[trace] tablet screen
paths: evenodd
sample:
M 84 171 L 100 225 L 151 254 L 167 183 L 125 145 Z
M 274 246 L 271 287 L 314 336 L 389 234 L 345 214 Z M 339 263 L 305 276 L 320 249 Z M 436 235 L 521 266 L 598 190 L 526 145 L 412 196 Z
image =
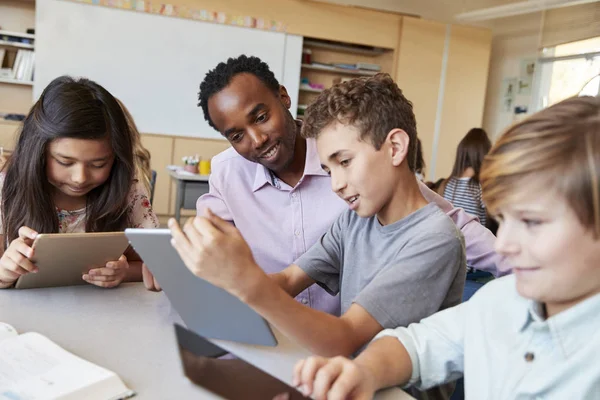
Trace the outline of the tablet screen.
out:
M 175 327 L 180 354 L 185 374 L 190 381 L 217 395 L 229 400 L 291 400 L 310 399 L 301 394 L 298 390 L 242 360 L 238 359 L 230 359 L 218 358 L 228 353 L 191 331 L 176 324 Z

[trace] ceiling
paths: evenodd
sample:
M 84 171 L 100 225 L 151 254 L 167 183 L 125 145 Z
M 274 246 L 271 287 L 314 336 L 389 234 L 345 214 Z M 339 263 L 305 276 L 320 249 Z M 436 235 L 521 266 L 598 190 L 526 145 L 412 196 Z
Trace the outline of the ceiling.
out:
M 522 0 L 315 0 L 318 1 L 367 8 L 418 16 L 425 19 L 434 20 L 445 22 L 456 22 L 454 18 L 456 15 L 461 13 L 490 7 L 499 6 L 524 1 Z M 477 25 L 487 25 L 484 23 L 477 23 Z

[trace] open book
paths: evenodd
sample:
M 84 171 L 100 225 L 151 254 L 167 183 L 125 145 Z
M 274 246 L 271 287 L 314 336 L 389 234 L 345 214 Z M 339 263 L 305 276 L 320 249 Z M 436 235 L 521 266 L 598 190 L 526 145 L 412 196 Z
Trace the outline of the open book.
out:
M 78 357 L 63 349 L 44 336 L 37 333 L 25 333 L 19 336 L 13 328 L 0 322 L 0 400 L 46 400 L 53 399 L 68 400 L 75 399 L 98 400 L 114 400 L 132 397 L 135 393 L 127 388 L 116 374 Z

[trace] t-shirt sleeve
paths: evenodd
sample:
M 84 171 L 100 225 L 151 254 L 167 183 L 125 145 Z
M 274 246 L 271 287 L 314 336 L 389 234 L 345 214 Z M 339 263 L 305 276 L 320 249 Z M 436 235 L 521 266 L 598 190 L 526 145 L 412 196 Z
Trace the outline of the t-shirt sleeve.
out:
M 340 288 L 340 280 L 341 260 L 343 260 L 343 233 L 346 222 L 345 213 L 342 213 L 334 222 L 326 233 L 322 236 L 323 237 L 293 263 L 297 265 L 309 275 L 320 286 L 331 295 L 338 295 Z
M 365 309 L 385 328 L 392 328 L 400 326 L 407 326 L 435 313 L 441 308 L 449 294 L 450 289 L 463 292 L 461 285 L 453 285 L 455 279 L 464 279 L 466 269 L 463 240 L 457 231 L 456 235 L 446 234 L 431 235 L 414 239 L 399 251 L 396 261 L 375 277 L 357 296 L 354 301 Z M 462 293 L 452 293 L 459 301 Z
M 129 214 L 129 227 L 134 228 L 159 228 L 159 222 L 152 208 L 147 191 L 142 184 L 138 180 L 134 180 L 134 183 L 130 192 L 129 199 L 130 199 Z

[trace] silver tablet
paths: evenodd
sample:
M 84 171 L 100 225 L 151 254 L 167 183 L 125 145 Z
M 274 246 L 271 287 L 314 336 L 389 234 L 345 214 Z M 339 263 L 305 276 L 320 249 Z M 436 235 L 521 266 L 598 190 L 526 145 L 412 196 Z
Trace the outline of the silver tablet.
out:
M 30 273 L 20 276 L 14 288 L 21 289 L 80 285 L 89 284 L 81 278 L 83 274 L 94 268 L 104 267 L 108 261 L 116 261 L 126 250 L 129 244 L 124 232 L 108 232 L 104 233 L 75 233 L 53 234 L 38 234 L 32 246 L 34 253 L 32 261 L 40 270 L 36 273 Z
M 170 242 L 172 233 L 167 229 L 126 229 L 125 233 L 135 251 L 138 253 L 153 274 L 173 306 L 189 329 L 207 338 L 234 341 L 249 344 L 276 346 L 277 341 L 266 321 L 247 305 L 224 290 L 213 285 L 202 279 L 197 277 L 187 268 Z

